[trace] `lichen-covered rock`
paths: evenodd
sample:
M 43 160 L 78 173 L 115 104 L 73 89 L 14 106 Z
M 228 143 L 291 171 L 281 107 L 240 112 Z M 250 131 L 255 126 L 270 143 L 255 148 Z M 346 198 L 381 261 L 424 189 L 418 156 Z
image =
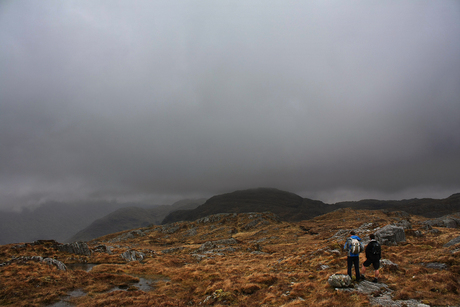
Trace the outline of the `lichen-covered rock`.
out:
M 60 270 L 66 271 L 67 269 L 66 265 L 60 261 L 52 258 L 44 258 L 41 262 L 45 263 L 49 265 L 53 265 L 55 266 Z
M 349 287 L 351 284 L 352 280 L 350 276 L 349 275 L 339 274 L 334 274 L 328 278 L 328 282 L 332 287 L 336 288 L 340 288 Z
M 380 229 L 375 232 L 376 239 L 383 245 L 396 245 L 400 242 L 404 242 L 406 241 L 404 229 L 403 227 L 392 225 L 386 225 Z
M 69 243 L 58 245 L 55 247 L 60 251 L 61 251 L 79 255 L 84 255 L 88 256 L 91 255 L 91 251 L 88 246 L 87 243 L 83 242 L 72 242 L 74 243 Z
M 144 259 L 145 255 L 144 253 L 132 250 L 128 250 L 122 254 L 121 255 L 122 258 L 129 262 L 132 261 L 141 261 Z

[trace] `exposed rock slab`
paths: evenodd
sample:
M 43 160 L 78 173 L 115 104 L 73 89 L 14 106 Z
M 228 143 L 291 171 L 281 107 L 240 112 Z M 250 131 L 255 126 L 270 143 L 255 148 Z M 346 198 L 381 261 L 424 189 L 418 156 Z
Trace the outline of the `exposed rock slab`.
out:
M 404 228 L 399 226 L 391 225 L 386 225 L 375 232 L 376 239 L 383 245 L 396 245 L 400 242 L 406 242 Z

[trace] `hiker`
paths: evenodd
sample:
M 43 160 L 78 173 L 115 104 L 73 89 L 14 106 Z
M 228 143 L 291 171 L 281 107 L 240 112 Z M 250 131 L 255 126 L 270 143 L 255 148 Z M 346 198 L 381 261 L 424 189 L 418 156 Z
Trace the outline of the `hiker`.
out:
M 380 262 L 381 256 L 381 249 L 380 244 L 376 241 L 375 236 L 374 234 L 370 234 L 369 236 L 371 240 L 368 244 L 365 249 L 366 260 L 365 261 L 362 265 L 362 276 L 361 274 L 362 279 L 366 279 L 365 278 L 366 267 L 369 267 L 371 263 L 372 264 L 374 269 L 374 277 L 373 282 L 378 282 Z
M 356 278 L 357 281 L 360 280 L 359 265 L 359 253 L 364 250 L 364 248 L 360 238 L 358 237 L 354 231 L 350 231 L 350 236 L 346 241 L 346 242 L 343 249 L 347 251 L 347 272 L 351 279 L 352 275 L 352 266 L 354 265 L 355 268 Z

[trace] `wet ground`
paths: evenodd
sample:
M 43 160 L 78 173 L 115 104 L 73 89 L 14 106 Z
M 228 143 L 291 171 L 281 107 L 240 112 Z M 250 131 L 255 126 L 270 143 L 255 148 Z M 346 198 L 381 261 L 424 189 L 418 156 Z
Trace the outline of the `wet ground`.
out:
M 75 305 L 68 302 L 71 298 L 78 297 L 86 295 L 85 291 L 78 289 L 69 292 L 66 297 L 62 297 L 61 301 L 47 306 L 48 307 L 70 307 Z M 135 287 L 139 290 L 144 291 L 149 291 L 153 289 L 152 284 L 153 283 L 160 280 L 165 280 L 165 278 L 155 279 L 151 279 L 135 275 L 130 275 L 139 278 L 139 282 L 131 284 L 130 283 L 130 287 Z M 92 264 L 76 263 L 74 264 L 68 264 L 67 267 L 70 270 L 74 270 L 78 269 L 83 270 L 88 272 L 92 270 L 93 267 L 98 264 Z M 108 291 L 109 292 L 117 291 L 118 290 L 127 291 L 128 287 L 123 288 L 116 287 Z

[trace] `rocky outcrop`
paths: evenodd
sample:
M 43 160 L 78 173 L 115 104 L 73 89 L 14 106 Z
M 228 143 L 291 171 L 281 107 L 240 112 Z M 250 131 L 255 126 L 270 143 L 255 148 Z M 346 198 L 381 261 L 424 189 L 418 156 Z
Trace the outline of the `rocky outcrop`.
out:
M 444 216 L 439 218 L 428 220 L 422 223 L 425 224 L 423 225 L 434 227 L 458 228 L 460 227 L 460 218 L 458 218 L 458 212 L 457 214 Z
M 112 251 L 113 247 L 104 245 L 98 245 L 92 249 L 92 252 L 104 253 L 108 253 L 110 255 L 114 254 L 113 253 Z
M 44 258 L 40 256 L 30 256 L 32 257 L 26 256 L 22 256 L 13 259 L 7 262 L 0 264 L 0 267 L 9 265 L 13 263 L 19 263 L 21 264 L 30 261 L 38 262 L 47 264 L 51 266 L 56 266 L 59 270 L 66 271 L 67 269 L 66 265 L 60 261 L 57 260 L 52 258 Z
M 400 242 L 406 242 L 404 228 L 399 226 L 391 225 L 387 225 L 375 232 L 376 239 L 383 245 L 396 245 Z
M 83 242 L 76 242 L 72 243 L 62 244 L 56 246 L 56 248 L 60 251 L 66 252 L 79 255 L 84 255 L 89 256 L 91 255 L 91 251 L 88 246 L 87 243 Z
M 122 258 L 129 262 L 132 261 L 141 261 L 145 258 L 145 254 L 144 253 L 133 250 L 128 250 L 122 254 L 121 255 Z
M 349 275 L 339 274 L 334 274 L 328 278 L 328 284 L 335 288 L 343 288 L 350 287 L 352 280 L 350 276 Z

